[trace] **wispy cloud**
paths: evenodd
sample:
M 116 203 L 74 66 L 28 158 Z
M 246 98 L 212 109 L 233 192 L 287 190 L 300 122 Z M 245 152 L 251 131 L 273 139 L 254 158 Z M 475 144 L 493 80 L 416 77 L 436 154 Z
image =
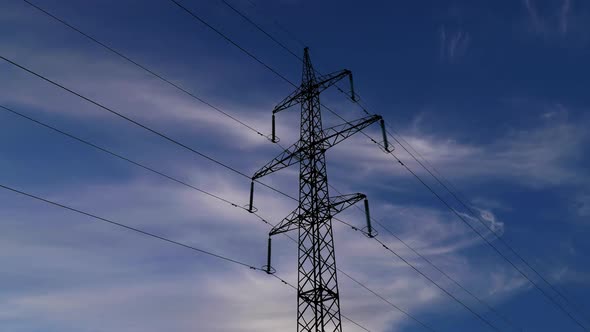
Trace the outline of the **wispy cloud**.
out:
M 2 234 L 2 259 L 7 266 L 19 266 L 18 271 L 33 278 L 28 281 L 13 273 L 3 275 L 2 280 L 14 290 L 0 300 L 1 316 L 4 320 L 34 322 L 39 326 L 55 326 L 64 331 L 75 330 L 93 323 L 105 330 L 133 330 L 132 321 L 146 331 L 159 331 L 165 328 L 180 331 L 199 329 L 210 331 L 274 331 L 292 326 L 296 308 L 292 291 L 274 279 L 245 270 L 239 270 L 206 257 L 195 257 L 190 252 L 88 221 L 84 218 L 8 195 L 2 200 L 13 208 L 2 209 L 3 220 L 9 220 Z M 255 264 L 264 260 L 264 245 L 267 227 L 239 209 L 228 208 L 199 194 L 157 181 L 145 180 L 89 186 L 71 185 L 50 197 L 90 211 L 102 211 L 102 215 L 182 241 Z M 340 267 L 366 283 L 414 314 L 440 309 L 437 303 L 449 301 L 445 296 L 373 241 L 336 223 L 335 233 Z M 486 269 L 472 269 L 459 248 L 441 250 L 443 246 L 463 238 L 468 246 L 473 244 L 463 229 L 448 223 L 448 217 L 433 210 L 416 207 L 411 209 L 376 204 L 375 211 L 388 211 L 390 219 L 404 221 L 395 225 L 402 236 L 459 280 L 484 294 L 514 294 L 517 290 L 492 291 L 486 283 Z M 394 311 L 341 275 L 343 312 L 377 332 L 408 324 L 407 318 Z M 275 240 L 275 266 L 283 278 L 295 282 L 295 246 L 285 239 Z M 208 181 L 216 183 L 216 193 L 237 200 L 246 196 L 247 187 L 218 173 L 210 172 L 198 176 L 205 187 Z M 274 223 L 292 208 L 289 203 L 261 191 L 256 199 L 266 202 L 259 213 L 272 216 Z M 383 240 L 420 267 L 423 262 L 383 233 Z M 24 250 L 29 258 L 26 264 L 20 263 L 13 253 Z M 38 283 L 33 287 L 26 286 L 41 274 L 52 282 Z M 29 214 L 8 218 L 25 203 Z M 230 310 L 238 314 L 221 319 L 218 314 Z M 251 304 L 254 297 L 263 303 L 257 307 Z M 417 219 L 422 225 L 416 233 Z M 451 305 L 449 311 L 462 309 Z M 272 312 L 272 323 L 267 319 Z
M 446 26 L 442 26 L 440 30 L 440 35 L 439 39 L 440 45 L 440 59 L 444 61 L 454 62 L 458 58 L 462 56 L 466 53 L 469 46 L 471 37 L 468 31 L 461 29 L 452 29 Z
M 544 29 L 544 24 L 536 8 L 534 0 L 524 0 L 525 7 L 526 9 L 533 26 L 537 31 L 540 31 Z
M 6 286 L 0 298 L 0 318 L 26 330 L 39 330 L 80 331 L 91 325 L 106 331 L 271 331 L 292 329 L 295 318 L 295 295 L 291 289 L 266 276 L 228 266 L 223 263 L 126 232 L 120 232 L 101 224 L 1 192 L 3 229 L 0 233 L 0 259 L 7 272 L 0 275 L 0 281 Z M 107 169 L 86 165 L 101 175 L 100 183 L 56 176 L 50 167 L 39 168 L 60 185 L 34 183 L 22 186 L 26 190 L 43 193 L 53 199 L 200 247 L 260 265 L 264 264 L 268 227 L 245 212 L 139 171 L 130 171 L 126 177 L 106 177 Z M 27 51 L 13 49 L 13 55 L 96 98 L 139 119 L 178 132 L 190 131 L 191 145 L 218 153 L 215 144 L 224 145 L 224 158 L 241 170 L 264 164 L 278 152 L 278 148 L 262 148 L 270 144 L 218 114 L 115 63 L 100 61 L 88 55 L 46 51 L 42 57 Z M 404 132 L 409 141 L 436 165 L 456 179 L 499 178 L 544 185 L 573 181 L 567 164 L 561 162 L 580 150 L 581 128 L 568 122 L 549 126 L 507 133 L 483 146 L 463 144 L 443 136 L 435 136 L 409 130 Z M 466 250 L 482 242 L 448 213 L 422 205 L 394 206 L 374 188 L 368 188 L 375 217 L 394 229 L 404 239 L 463 284 L 490 301 L 502 301 L 527 288 L 512 272 L 474 259 Z M 375 242 L 335 222 L 335 232 L 339 266 L 416 316 L 431 312 L 443 313 L 463 310 Z M 43 114 L 102 125 L 107 123 L 101 112 L 21 74 L 10 73 L 11 92 L 0 96 L 2 102 Z M 155 153 L 151 148 L 148 153 L 140 153 L 142 161 L 171 168 L 176 176 L 238 203 L 247 203 L 249 179 L 231 176 L 221 168 L 174 153 Z M 349 280 L 340 276 L 343 312 L 375 331 L 388 331 L 412 324 L 410 320 L 388 307 Z M 407 177 L 405 171 L 392 171 L 390 159 L 385 160 L 380 151 L 357 136 L 332 155 L 344 167 L 332 170 L 336 180 L 358 181 L 363 170 L 369 169 Z M 257 187 L 256 202 L 262 215 L 276 223 L 297 204 Z M 286 280 L 296 281 L 296 245 L 283 238 L 275 240 L 274 265 Z M 268 105 L 246 106 L 229 99 L 230 111 L 245 117 L 257 128 L 268 128 Z M 464 54 L 470 43 L 469 32 L 444 30 L 444 56 L 452 60 Z M 426 264 L 384 231 L 380 236 L 395 250 L 422 269 Z M 296 169 L 264 180 L 281 189 L 297 181 Z M 490 206 L 479 209 L 481 217 L 500 233 L 504 226 Z M 294 141 L 298 132 L 282 118 L 279 122 L 283 143 Z M 58 165 L 67 171 L 79 166 L 67 160 Z M 445 287 L 451 282 L 426 268 Z M 348 167 L 359 171 L 353 179 L 342 171 Z M 117 134 L 121 146 L 125 144 L 125 134 Z M 247 157 L 237 151 L 248 148 L 250 152 Z M 70 149 L 63 145 L 45 148 Z M 362 214 L 351 220 L 363 220 Z
M 153 77 L 117 61 L 106 60 L 91 54 L 56 51 L 52 52 L 48 51 L 41 55 L 22 49 L 12 49 L 11 57 L 26 66 L 98 102 L 119 112 L 157 128 L 181 128 L 186 131 L 195 131 L 212 135 L 221 142 L 232 141 L 241 148 L 250 148 L 264 146 L 268 141 L 214 109 L 178 91 Z M 88 121 L 120 121 L 110 114 L 91 104 L 81 100 L 31 75 L 2 62 L 0 64 L 11 78 L 11 93 L 0 94 L 0 103 L 33 109 L 37 111 L 76 118 Z M 273 109 L 270 103 L 265 107 L 244 106 L 227 99 L 224 104 L 215 105 L 225 112 L 242 120 L 265 135 L 270 133 L 270 119 L 264 109 Z M 296 136 L 296 130 L 279 120 L 277 129 L 285 140 Z M 194 86 L 200 84 L 188 81 L 177 83 L 208 101 L 215 100 L 214 97 L 199 93 Z
M 568 22 L 571 6 L 571 4 L 572 0 L 563 0 L 562 6 L 561 7 L 559 19 L 560 23 L 560 30 L 562 34 L 563 34 L 567 33 L 568 29 Z
M 534 32 L 550 38 L 558 38 L 567 35 L 570 30 L 570 21 L 572 18 L 572 12 L 573 0 L 561 0 L 557 6 L 550 6 L 541 11 L 538 6 L 538 2 L 534 0 L 523 0 L 524 5 L 531 28 Z
M 452 180 L 457 181 L 467 181 L 471 183 L 480 183 L 488 181 L 505 180 L 515 181 L 523 185 L 533 187 L 544 187 L 558 185 L 588 183 L 587 173 L 576 170 L 576 161 L 582 152 L 588 139 L 588 135 L 585 129 L 585 121 L 575 123 L 569 120 L 548 121 L 526 130 L 510 130 L 491 139 L 489 143 L 478 145 L 462 143 L 448 137 L 444 137 L 413 131 L 402 132 L 406 140 L 422 155 Z M 359 163 L 372 171 L 384 171 L 401 176 L 412 176 L 398 167 L 394 167 L 393 159 L 374 148 L 371 144 L 359 139 L 353 149 L 367 161 Z M 423 172 L 420 168 L 402 148 L 394 152 L 415 171 Z M 342 158 L 341 162 L 346 164 L 346 159 Z

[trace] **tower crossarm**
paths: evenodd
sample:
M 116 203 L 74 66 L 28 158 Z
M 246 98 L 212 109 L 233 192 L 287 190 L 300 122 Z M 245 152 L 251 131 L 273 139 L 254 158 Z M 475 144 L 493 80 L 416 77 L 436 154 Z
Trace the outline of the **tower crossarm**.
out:
M 276 157 L 256 172 L 255 173 L 252 178 L 254 180 L 275 172 L 282 169 L 290 166 L 300 161 L 301 145 L 299 141 L 294 144 L 282 152 Z
M 316 144 L 321 144 L 325 150 L 335 145 L 372 124 L 382 119 L 381 115 L 374 115 L 366 117 L 325 129 L 323 132 L 323 138 L 312 146 Z M 299 141 L 294 144 L 285 150 L 255 173 L 252 178 L 254 180 L 275 172 L 282 169 L 290 166 L 300 161 L 303 144 Z
M 311 216 L 310 212 L 298 207 L 293 211 L 278 224 L 270 230 L 270 236 L 290 231 L 296 229 L 301 226 L 302 222 Z M 333 216 L 341 212 L 349 207 L 366 198 L 366 195 L 361 193 L 357 193 L 353 194 L 349 194 L 331 197 L 329 199 L 330 204 L 327 206 L 320 207 L 320 210 L 329 210 L 330 215 Z
M 367 117 L 362 118 L 349 122 L 344 123 L 333 127 L 328 128 L 323 131 L 323 136 L 322 143 L 325 149 L 327 149 L 337 144 L 356 133 L 362 130 L 372 124 L 382 119 L 381 115 L 372 115 Z
M 317 83 L 310 85 L 303 85 L 299 87 L 276 106 L 271 113 L 275 114 L 298 104 L 299 104 L 304 96 L 308 96 L 310 92 L 317 93 L 318 94 L 335 84 L 342 79 L 348 76 L 350 77 L 351 87 L 351 95 L 353 100 L 355 100 L 352 82 L 352 71 L 345 69 L 319 77 Z
M 350 77 L 351 87 L 352 91 L 352 73 L 349 69 L 345 69 L 339 71 L 324 75 L 318 78 L 318 82 L 312 87 L 317 89 L 318 93 L 320 93 L 335 84 L 342 79 L 348 76 Z M 351 95 L 352 95 L 354 101 L 354 90 Z
M 298 207 L 286 217 L 278 224 L 272 228 L 269 234 L 274 235 L 287 232 L 298 228 L 300 224 L 300 220 L 304 217 L 301 213 L 301 209 Z
M 366 195 L 361 193 L 356 193 L 354 194 L 347 194 L 338 196 L 330 197 L 330 210 L 332 217 L 339 213 L 343 211 L 349 207 L 366 198 Z
M 275 107 L 272 112 L 274 114 L 289 108 L 300 103 L 302 96 L 307 92 L 301 88 L 303 87 L 299 87 L 276 106 Z

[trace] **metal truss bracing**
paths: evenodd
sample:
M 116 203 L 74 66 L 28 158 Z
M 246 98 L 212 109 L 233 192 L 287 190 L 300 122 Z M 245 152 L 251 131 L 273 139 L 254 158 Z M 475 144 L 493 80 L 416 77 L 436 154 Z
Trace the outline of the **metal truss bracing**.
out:
M 370 116 L 325 129 L 323 129 L 321 114 L 320 93 L 345 77 L 349 77 L 352 91 L 352 73 L 348 70 L 343 70 L 317 78 L 310 59 L 307 47 L 304 51 L 304 63 L 302 85 L 273 109 L 273 141 L 274 139 L 274 114 L 296 105 L 301 105 L 300 139 L 253 175 L 253 181 L 299 162 L 300 171 L 299 180 L 299 206 L 270 231 L 270 236 L 298 229 L 298 301 L 297 332 L 341 332 L 342 328 L 332 223 L 332 217 L 345 209 L 366 198 L 364 194 L 360 193 L 329 197 L 325 152 L 328 149 L 370 125 L 383 119 L 379 115 Z M 250 209 L 252 209 L 253 186 L 251 188 Z M 270 274 L 270 239 L 269 247 L 268 270 Z M 351 94 L 354 100 L 354 90 Z

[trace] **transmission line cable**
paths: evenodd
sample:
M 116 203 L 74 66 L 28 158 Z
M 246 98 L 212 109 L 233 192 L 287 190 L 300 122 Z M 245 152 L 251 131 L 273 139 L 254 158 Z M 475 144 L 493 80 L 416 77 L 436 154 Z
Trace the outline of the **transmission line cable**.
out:
M 424 186 L 454 214 L 473 231 L 481 238 L 499 255 L 530 283 L 565 314 L 576 324 L 586 331 L 589 331 L 583 324 L 549 294 L 544 290 L 519 268 L 479 231 L 474 227 L 445 200 L 430 186 L 404 163 L 391 151 L 385 150 L 381 144 L 370 137 L 370 140 L 381 148 L 385 152 L 392 155 L 399 164 L 405 168 Z M 345 121 L 347 121 L 338 114 L 333 112 L 337 116 Z M 487 227 L 494 234 L 498 237 L 497 234 Z M 483 223 L 479 218 L 478 220 Z
M 266 136 L 253 128 L 234 117 L 220 110 L 204 101 L 159 75 L 118 52 L 77 29 L 26 0 L 22 0 L 29 4 L 70 27 L 71 28 L 100 44 L 120 56 L 133 63 L 139 67 L 149 72 L 155 76 L 171 84 L 182 91 L 205 103 L 236 121 L 253 130 L 261 136 Z M 214 27 L 209 24 L 177 1 L 173 0 L 170 0 L 179 7 L 204 24 L 216 32 L 229 42 L 235 46 L 264 66 L 272 72 L 290 84 L 294 86 L 296 85 L 292 82 L 245 49 Z M 73 93 L 86 100 L 93 103 L 98 106 L 106 109 L 106 108 L 76 93 L 25 68 L 3 57 L 0 57 L 4 60 L 31 73 L 72 93 Z M 121 117 L 136 124 L 177 144 L 180 142 L 175 141 L 170 138 L 152 130 L 124 116 Z M 213 159 L 206 156 L 184 145 L 180 144 L 182 146 L 200 155 L 205 158 L 217 163 L 222 166 L 227 167 Z M 323 106 L 331 112 L 336 115 L 338 114 L 324 105 Z M 379 144 L 379 143 L 363 132 L 363 134 L 371 139 L 375 143 Z M 264 186 L 276 191 L 277 190 L 257 181 Z M 120 116 L 120 114 L 114 113 Z
M 58 207 L 80 214 L 90 217 L 96 220 L 100 221 L 144 235 L 153 238 L 186 248 L 215 258 L 238 265 L 249 268 L 249 269 L 263 271 L 263 270 L 246 263 L 218 254 L 173 240 L 164 237 L 147 231 L 105 218 L 98 216 L 94 214 L 77 209 L 36 195 L 25 192 L 3 184 L 0 184 L 0 188 L 43 202 Z
M 265 35 L 281 48 L 289 53 L 301 62 L 304 62 L 303 58 L 298 55 L 288 47 L 281 42 L 276 38 L 269 33 L 259 25 L 238 9 L 227 1 L 225 0 L 219 0 L 229 8 L 253 26 L 259 31 Z
M 302 63 L 304 60 L 288 47 L 272 35 L 246 15 L 226 0 L 218 0 L 229 8 L 270 39 L 281 48 L 285 50 Z M 466 289 L 455 280 L 436 266 L 429 260 L 410 247 L 402 240 L 394 234 L 387 228 L 388 232 L 419 256 L 454 283 L 467 293 L 473 297 L 479 302 L 487 307 L 511 325 L 515 325 L 513 323 L 498 311 Z M 198 19 L 209 27 L 210 27 L 216 32 L 224 37 L 224 39 L 229 40 L 229 37 L 222 34 L 216 29 L 215 29 L 201 19 Z M 349 95 L 344 92 L 341 88 L 337 87 L 339 91 L 350 97 Z M 363 106 L 359 105 L 364 110 L 367 115 L 370 115 Z M 313 70 L 320 74 L 317 70 Z M 230 42 L 235 45 L 233 41 Z M 335 114 L 331 109 L 330 111 Z M 381 223 L 380 226 L 384 227 Z M 398 144 L 402 144 L 398 142 Z M 334 188 L 330 185 L 334 189 Z
M 296 88 L 298 87 L 296 84 L 280 73 L 251 52 L 246 49 L 236 42 L 226 34 L 206 21 L 202 17 L 198 15 L 192 10 L 188 8 L 182 4 L 178 1 L 174 0 L 168 0 L 177 6 L 192 17 L 203 24 L 221 37 L 228 42 L 240 50 L 245 54 L 260 64 L 268 70 L 287 83 Z M 341 116 L 339 116 L 334 110 L 323 104 L 319 104 L 331 113 L 335 115 L 344 120 Z M 363 131 L 360 131 L 361 134 L 375 142 L 375 140 Z M 348 125 L 351 122 L 346 121 Z
M 218 195 L 209 192 L 178 179 L 140 163 L 91 142 L 78 137 L 43 122 L 42 122 L 15 110 L 2 105 L 0 105 L 0 109 L 18 116 L 65 136 L 112 156 L 137 166 L 172 181 L 190 188 L 211 197 L 231 205 L 231 206 L 246 210 L 247 209 Z
M 105 43 L 86 33 L 64 20 L 28 0 L 22 0 L 27 4 L 31 6 L 47 16 L 62 24 L 67 27 L 114 54 L 155 77 L 196 100 L 229 118 L 259 135 L 268 139 L 268 137 L 248 124 L 218 107 L 184 88 L 180 85 L 174 82 L 126 55 Z
M 248 209 L 236 203 L 183 181 L 123 156 L 105 148 L 71 134 L 19 112 L 0 104 L 0 109 L 30 121 L 65 136 L 112 156 L 127 162 L 177 183 L 185 186 L 206 195 L 228 204 L 236 208 L 249 212 Z M 342 270 L 338 269 L 338 271 L 344 274 L 345 276 L 402 313 L 418 323 L 432 331 L 435 331 L 416 318 L 396 305 L 387 300 L 381 296 L 375 291 L 371 289 Z M 259 220 L 268 225 L 276 226 L 257 213 L 253 213 Z M 344 224 L 354 228 L 351 224 L 341 220 L 337 220 Z M 297 241 L 286 234 L 292 241 Z
M 187 145 L 171 137 L 137 121 L 100 103 L 81 94 L 36 72 L 13 61 L 1 55 L 0 54 L 0 59 L 47 82 L 68 92 L 96 106 L 129 122 L 166 140 L 181 147 L 206 159 L 216 164 L 232 171 L 246 178 L 250 179 L 250 176 L 234 168 Z M 263 186 L 289 198 L 297 199 L 291 196 L 258 180 L 254 180 Z
M 405 264 L 409 266 L 423 277 L 433 284 L 440 290 L 446 294 L 454 300 L 460 304 L 467 310 L 477 317 L 481 321 L 487 325 L 492 329 L 496 331 L 500 331 L 498 328 L 478 313 L 440 285 L 427 275 L 414 266 L 414 265 L 404 258 L 398 254 L 384 243 L 376 237 L 372 238 L 379 243 L 388 251 L 395 255 L 398 259 L 402 260 Z
M 479 213 L 477 213 L 461 198 L 460 193 L 454 185 L 438 172 L 438 170 L 426 159 L 422 156 L 405 140 L 398 134 L 399 140 L 393 135 L 390 135 L 405 151 L 441 185 L 447 192 L 451 194 L 453 198 L 475 218 L 480 223 L 484 226 L 513 254 L 523 263 L 559 296 L 568 304 L 576 309 L 580 313 L 580 309 L 575 307 L 567 297 L 526 260 L 508 243 L 499 235 L 498 235 L 496 230 L 485 222 L 482 218 Z M 408 146 L 412 150 L 426 162 L 432 169 L 432 171 L 427 167 L 410 151 L 399 141 L 401 140 L 405 141 Z M 434 171 L 438 176 L 433 173 Z M 451 190 L 452 187 L 455 190 Z M 392 131 L 394 130 L 389 127 Z
M 244 13 L 231 4 L 225 0 L 218 0 L 221 2 L 246 21 L 253 26 L 259 31 L 265 35 L 277 45 L 286 51 L 300 62 L 305 63 L 302 57 L 298 55 L 292 50 L 263 28 L 253 20 Z M 275 20 L 275 24 L 289 35 L 301 45 L 304 47 L 306 46 L 287 29 L 281 25 Z M 343 94 L 350 98 L 351 96 L 344 91 L 338 84 L 333 85 Z M 323 74 L 319 71 L 315 69 L 313 70 L 319 75 Z M 256 5 L 253 6 L 256 7 Z
M 380 299 L 384 302 L 398 311 L 402 313 L 426 329 L 430 331 L 436 332 L 433 328 L 423 322 L 395 304 L 388 300 L 378 293 L 371 289 L 361 282 L 353 277 L 349 274 L 337 267 L 336 266 L 336 270 L 344 275 L 349 279 L 371 293 L 375 296 Z M 355 231 L 362 231 L 353 225 L 337 218 L 333 216 L 333 219 L 338 221 L 343 224 L 351 228 Z M 254 212 L 259 218 L 263 222 L 268 225 L 272 228 L 276 227 L 276 224 L 271 223 Z M 294 243 L 298 244 L 298 241 L 287 233 L 281 233 L 286 237 Z
M 136 125 L 161 137 L 188 150 L 197 154 L 202 157 L 211 161 L 218 165 L 230 170 L 247 178 L 250 179 L 250 177 L 244 173 L 196 150 L 178 141 L 173 139 L 166 135 L 161 133 L 126 116 L 91 99 L 60 84 L 23 66 L 15 62 L 0 55 L 0 58 L 9 63 L 60 88 L 77 96 L 95 105 Z M 285 196 L 295 200 L 297 199 L 279 190 L 265 184 L 259 181 L 257 182 L 270 189 Z
M 105 44 L 76 28 L 63 20 L 58 18 L 50 13 L 27 0 L 22 0 L 25 2 L 49 16 L 104 47 L 110 51 L 151 74 L 176 88 L 194 98 L 202 102 L 255 132 L 260 136 L 264 136 L 263 134 L 252 127 L 196 96 L 165 78 L 133 60 Z M 3 57 L 1 58 L 43 79 L 46 79 L 13 62 Z M 246 19 L 256 26 L 256 24 L 243 15 L 227 2 L 223 1 L 225 3 Z M 276 74 L 278 73 L 267 66 L 250 53 L 240 47 L 243 51 L 252 56 L 259 62 L 264 65 Z M 92 101 L 62 86 L 58 85 L 60 87 L 65 89 L 69 92 L 71 92 L 88 101 L 92 102 Z M 219 33 L 219 31 L 209 25 L 198 17 L 194 15 L 194 16 L 205 24 Z M 192 14 L 192 13 L 175 1 L 171 0 L 180 7 Z M 266 34 L 276 42 L 283 45 L 270 35 Z M 226 39 L 239 48 L 239 46 L 227 38 Z M 216 161 L 205 156 L 200 155 L 214 162 Z M 156 133 L 148 128 L 142 126 L 143 128 Z M 169 140 L 171 140 L 167 137 L 161 136 Z M 134 124 L 139 124 L 131 120 Z M 289 50 L 294 56 L 297 56 Z M 129 121 L 129 118 L 123 117 Z M 278 75 L 285 79 L 282 75 Z M 101 107 L 97 103 L 94 104 Z M 50 83 L 54 83 L 51 80 Z M 257 26 L 262 31 L 264 31 Z
M 477 312 L 447 290 L 419 269 L 413 264 L 389 247 L 383 242 L 376 237 L 370 237 L 377 242 L 386 250 L 390 252 L 400 259 L 403 263 L 407 265 L 447 295 L 456 302 L 462 306 L 477 318 L 491 328 L 496 331 L 500 331 L 496 326 L 479 314 Z M 347 223 L 343 223 L 351 227 L 355 231 L 364 232 L 356 227 Z
M 1 55 L 0 58 L 9 63 L 56 86 L 81 98 L 101 108 L 126 120 L 165 139 L 205 158 L 219 165 L 229 169 L 245 177 L 249 178 L 246 174 L 239 171 L 216 160 L 168 136 L 157 131 L 103 105 L 68 88 L 13 61 Z M 194 17 L 221 35 L 227 40 L 273 72 L 283 79 L 295 86 L 294 84 L 260 60 L 251 53 L 247 51 L 216 29 L 176 1 L 170 0 L 186 11 Z M 278 192 L 286 196 L 290 197 L 290 196 L 271 187 L 259 181 L 255 181 L 270 189 Z M 333 114 L 338 114 L 330 110 Z M 372 141 L 376 143 L 376 141 L 372 139 Z
M 481 223 L 487 228 L 515 255 L 528 267 L 536 274 L 555 292 L 567 302 L 571 306 L 571 302 L 556 288 L 521 256 L 517 251 L 507 244 L 505 240 L 498 236 L 495 230 L 493 230 L 469 207 L 437 177 L 427 168 L 410 152 L 399 141 L 395 136 L 388 134 L 421 165 L 432 176 L 463 206 Z M 245 49 L 219 30 L 212 26 L 192 11 L 181 5 L 175 0 L 170 0 L 186 11 L 235 46 L 270 70 L 291 85 L 296 86 L 292 82 Z M 282 43 L 275 38 L 247 16 L 225 0 L 219 0 L 255 27 L 282 48 L 286 50 L 296 58 L 301 61 L 303 60 Z M 586 328 L 582 325 L 568 312 L 557 302 L 550 298 L 553 303 L 558 305 L 561 310 L 568 313 L 566 314 L 586 330 Z M 357 100 L 356 102 L 359 106 L 367 115 L 372 115 Z M 344 120 L 335 112 L 326 106 L 321 104 L 330 112 Z M 363 132 L 366 137 L 370 139 L 375 143 L 380 144 Z M 337 87 L 340 92 L 350 97 L 345 91 Z M 391 126 L 387 125 L 390 130 L 392 130 Z M 529 277 L 525 277 L 530 281 Z
M 511 246 L 483 221 L 479 215 L 472 210 L 459 196 L 460 193 L 456 187 L 448 180 L 425 158 L 407 141 L 398 133 L 397 136 L 417 154 L 431 167 L 438 176 L 432 173 L 430 169 L 426 166 L 396 138 L 396 131 L 387 123 L 386 126 L 394 134 L 386 133 L 391 137 L 416 161 L 447 191 L 474 217 L 500 240 L 502 244 L 508 248 L 512 253 L 540 278 L 557 294 L 571 306 L 574 306 L 565 295 L 560 291 L 519 254 L 515 249 Z M 283 43 L 273 36 L 250 18 L 242 12 L 225 0 L 219 0 L 265 35 L 279 46 L 291 54 L 302 63 L 303 59 L 295 53 Z M 362 103 L 357 100 L 356 103 L 365 114 L 372 115 Z M 346 92 L 337 86 L 337 89 L 346 96 L 351 97 Z M 445 182 L 454 189 L 454 191 L 449 188 L 444 182 Z M 442 182 L 438 177 L 443 178 Z M 290 32 L 284 28 L 285 32 Z M 255 8 L 257 6 L 253 4 Z
M 484 241 L 489 246 L 507 262 L 527 280 L 548 299 L 555 305 L 575 323 L 583 329 L 583 330 L 588 331 L 586 327 L 575 317 L 549 294 L 535 282 L 517 266 L 510 260 L 492 243 L 478 230 L 470 223 L 445 200 L 430 186 L 404 163 L 394 154 L 390 152 L 390 153 L 396 160 L 399 164 L 405 168 L 417 179 L 439 200 L 455 215 Z
M 298 37 L 283 25 L 277 20 L 273 20 L 274 25 L 275 25 L 286 34 L 294 41 L 298 43 L 301 47 L 306 47 L 306 44 L 301 41 Z M 252 8 L 259 8 L 256 4 L 251 1 L 248 2 L 250 3 Z
M 251 178 L 249 176 L 242 172 L 215 159 L 168 136 L 124 115 L 93 100 L 58 83 L 21 65 L 5 57 L 0 55 L 0 58 L 13 65 L 58 87 L 107 111 L 121 118 L 157 135 L 198 155 L 215 163 L 247 178 Z M 270 189 L 290 198 L 295 199 L 291 196 L 257 180 L 256 182 Z M 330 111 L 344 120 L 343 118 L 333 111 Z M 174 0 L 169 0 L 175 2 Z M 371 139 L 375 142 L 377 141 Z
M 0 184 L 0 188 L 33 199 L 46 203 L 50 205 L 74 212 L 91 218 L 95 220 L 99 221 L 138 233 L 154 239 L 159 240 L 191 250 L 198 253 L 207 255 L 214 258 L 240 266 L 245 267 L 251 270 L 258 271 L 266 274 L 265 270 L 232 258 L 190 245 L 167 238 L 156 234 L 109 219 L 62 204 L 30 193 L 25 192 L 3 184 Z M 360 324 L 344 315 L 341 315 L 347 320 L 364 330 L 369 332 L 371 331 Z M 291 288 L 295 288 L 293 285 L 278 276 L 274 273 L 273 277 Z
M 428 258 L 420 253 L 389 228 L 385 226 L 382 222 L 371 216 L 370 219 L 378 225 L 399 242 L 403 244 L 407 248 L 427 263 L 466 293 L 475 299 L 481 304 L 494 313 L 515 330 L 524 331 L 521 327 L 517 326 L 514 322 L 495 308 L 469 290 L 458 281 L 443 270 Z M 337 189 L 331 185 L 329 186 L 342 196 L 342 193 Z M 358 210 L 364 214 L 364 211 L 359 207 L 355 205 Z
M 81 98 L 101 108 L 126 120 L 161 137 L 195 153 L 221 166 L 247 178 L 250 179 L 250 177 L 234 168 L 220 162 L 202 153 L 179 142 L 144 125 L 95 101 L 62 85 L 15 62 L 0 55 L 0 58 L 9 63 L 60 88 Z M 259 181 L 255 181 L 262 185 L 293 200 L 297 200 L 297 199 L 285 193 L 263 183 Z M 149 170 L 149 168 L 141 166 L 141 167 Z M 174 180 L 176 182 L 182 183 L 182 182 Z
M 393 153 L 386 151 L 394 157 L 398 163 L 407 169 L 415 177 L 449 209 L 456 215 L 480 237 L 499 255 L 507 262 L 549 300 L 555 305 L 575 323 L 583 329 L 587 331 L 589 330 L 579 321 L 560 303 L 555 300 L 555 298 L 546 292 L 530 278 L 505 255 L 478 231 L 473 227 L 454 209 L 439 195 L 414 172 Z M 470 207 L 465 203 L 460 198 L 456 193 L 451 190 L 411 152 L 393 135 L 388 133 L 388 136 L 392 137 L 396 143 L 397 143 L 448 192 L 480 223 L 488 230 L 506 247 L 549 286 L 569 304 L 573 306 L 570 301 L 533 267 L 514 249 L 491 227 Z M 365 114 L 370 114 L 362 104 L 361 108 Z M 380 144 L 373 140 L 373 143 Z M 581 312 L 576 307 L 576 311 Z M 392 132 L 392 128 L 388 126 Z
M 294 87 L 297 86 L 287 78 L 271 67 L 261 60 L 256 56 L 241 46 L 226 35 L 218 29 L 216 28 L 185 6 L 178 1 L 174 0 L 168 0 L 170 1 L 195 19 L 199 21 L 210 29 L 215 32 L 224 39 L 239 49 L 260 64 L 276 75 L 281 78 L 286 82 L 290 84 Z

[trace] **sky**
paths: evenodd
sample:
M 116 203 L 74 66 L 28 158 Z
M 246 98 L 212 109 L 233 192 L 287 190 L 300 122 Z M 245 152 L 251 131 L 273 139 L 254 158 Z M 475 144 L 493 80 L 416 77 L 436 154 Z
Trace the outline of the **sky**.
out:
M 340 192 L 367 194 L 380 240 L 406 261 L 341 222 L 333 221 L 338 269 L 342 314 L 373 332 L 427 332 L 417 320 L 437 331 L 494 331 L 473 312 L 501 331 L 583 331 L 590 328 L 590 204 L 589 111 L 590 4 L 581 0 L 463 1 L 380 1 L 226 0 L 299 57 L 307 45 L 316 69 L 322 74 L 350 68 L 360 101 L 370 113 L 380 114 L 401 142 L 392 141 L 396 155 L 408 170 L 360 133 L 327 151 L 329 183 Z M 281 147 L 217 111 L 224 111 L 267 136 L 271 129 L 271 109 L 295 89 L 267 68 L 298 84 L 301 78 L 302 63 L 220 0 L 182 0 L 182 4 L 238 44 L 243 51 L 168 0 L 86 1 L 30 0 L 35 4 L 219 109 L 198 101 L 70 29 L 21 0 L 3 0 L 0 5 L 0 55 L 248 175 L 253 173 L 281 152 Z M 290 287 L 262 273 L 161 241 L 2 189 L 0 195 L 0 330 L 20 332 L 69 331 L 296 331 L 296 294 Z M 0 60 L 0 105 L 235 203 L 235 207 L 98 150 L 2 109 L 0 116 L 0 184 L 258 267 L 265 265 L 269 226 L 239 207 L 248 203 L 250 180 L 196 155 L 8 63 Z M 298 203 L 257 184 L 254 202 L 261 217 L 278 224 Z M 273 239 L 273 265 L 279 277 L 294 285 L 297 280 L 297 247 L 288 239 L 279 235 Z M 322 93 L 322 102 L 348 121 L 366 116 L 359 107 L 334 88 Z M 298 140 L 299 107 L 277 114 L 277 133 L 284 147 Z M 297 197 L 297 165 L 263 178 L 264 183 Z M 399 144 L 406 142 L 428 161 L 423 163 L 463 200 L 464 207 Z M 363 209 L 349 208 L 338 217 L 360 229 L 366 225 Z M 324 109 L 322 122 L 326 128 L 343 122 Z M 379 140 L 381 130 L 375 124 L 364 131 Z M 364 331 L 344 318 L 343 331 Z M 508 243 L 528 264 L 519 260 L 503 243 Z M 552 300 L 575 317 L 567 317 Z M 435 265 L 442 273 L 418 256 L 417 252 Z M 370 293 L 347 274 L 375 292 Z M 445 206 L 426 186 L 450 206 Z M 488 243 L 514 264 L 508 263 Z M 496 232 L 498 239 L 480 221 Z

